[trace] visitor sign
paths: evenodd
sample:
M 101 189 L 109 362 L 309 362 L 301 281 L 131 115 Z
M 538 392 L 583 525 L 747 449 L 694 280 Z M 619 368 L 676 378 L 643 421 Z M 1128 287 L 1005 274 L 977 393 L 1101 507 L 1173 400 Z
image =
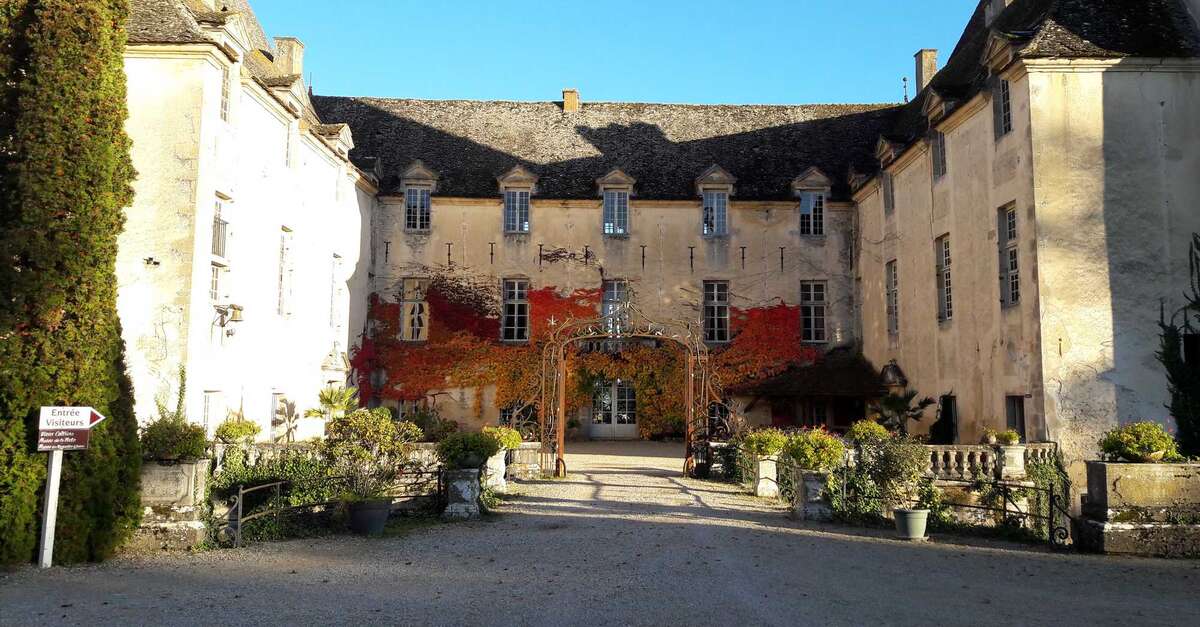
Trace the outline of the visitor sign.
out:
M 90 407 L 42 407 L 40 412 L 37 448 L 38 452 L 58 450 L 82 450 L 88 447 L 90 429 L 103 420 L 103 416 Z
M 54 407 L 41 407 L 39 419 L 38 450 L 50 452 L 39 558 L 39 565 L 43 568 L 49 568 L 52 562 L 54 535 L 63 451 L 88 449 L 91 428 L 106 418 L 91 407 Z

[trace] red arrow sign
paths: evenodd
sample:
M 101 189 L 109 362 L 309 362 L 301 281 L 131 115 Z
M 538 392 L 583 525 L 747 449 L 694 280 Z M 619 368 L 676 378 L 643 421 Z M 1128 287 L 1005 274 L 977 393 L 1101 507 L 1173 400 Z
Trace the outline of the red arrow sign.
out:
M 89 428 L 93 427 L 101 421 L 105 420 L 106 417 L 100 414 L 95 410 L 91 409 L 90 417 Z

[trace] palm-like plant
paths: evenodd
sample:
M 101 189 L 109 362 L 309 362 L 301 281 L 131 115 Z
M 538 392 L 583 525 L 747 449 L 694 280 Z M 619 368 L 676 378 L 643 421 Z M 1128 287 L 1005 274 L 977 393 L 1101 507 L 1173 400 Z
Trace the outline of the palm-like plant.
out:
M 871 403 L 871 410 L 880 416 L 878 422 L 891 431 L 907 435 L 907 421 L 914 420 L 920 420 L 926 408 L 934 404 L 934 398 L 926 397 L 916 400 L 918 392 L 914 390 L 906 390 L 899 394 L 891 393 Z
M 344 415 L 359 408 L 358 391 L 353 387 L 339 387 L 329 386 L 320 391 L 318 395 L 318 407 L 309 409 L 305 413 L 306 417 L 322 418 L 329 421 Z
M 300 416 L 296 410 L 296 405 L 294 401 L 283 400 L 278 405 L 275 415 L 272 420 L 276 442 L 290 444 L 294 442 Z

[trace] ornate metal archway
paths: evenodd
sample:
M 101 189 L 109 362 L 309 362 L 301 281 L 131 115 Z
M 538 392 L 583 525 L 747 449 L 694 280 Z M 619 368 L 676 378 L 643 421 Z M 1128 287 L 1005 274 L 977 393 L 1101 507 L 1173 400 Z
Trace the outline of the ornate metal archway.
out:
M 712 438 L 717 428 L 710 423 L 708 407 L 713 403 L 722 403 L 720 386 L 711 369 L 708 350 L 698 324 L 678 321 L 660 322 L 652 320 L 630 303 L 621 303 L 607 315 L 582 320 L 570 319 L 560 322 L 550 319 L 552 330 L 543 347 L 541 362 L 541 386 L 538 406 L 538 425 L 541 442 L 541 467 L 545 470 L 553 463 L 555 477 L 565 476 L 567 471 L 564 455 L 566 443 L 568 366 L 574 347 L 585 341 L 624 342 L 653 339 L 662 349 L 676 348 L 684 353 L 685 455 L 683 470 L 687 475 L 695 470 L 697 448 Z

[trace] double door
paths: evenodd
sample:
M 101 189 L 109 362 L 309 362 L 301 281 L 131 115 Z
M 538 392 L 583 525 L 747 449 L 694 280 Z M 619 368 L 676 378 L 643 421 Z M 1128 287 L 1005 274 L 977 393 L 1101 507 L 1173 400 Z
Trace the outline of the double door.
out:
M 593 399 L 591 413 L 592 417 L 588 436 L 594 439 L 636 439 L 638 435 L 636 412 L 636 395 L 633 386 L 628 382 L 618 380 L 611 382 L 605 382 L 597 386 Z

